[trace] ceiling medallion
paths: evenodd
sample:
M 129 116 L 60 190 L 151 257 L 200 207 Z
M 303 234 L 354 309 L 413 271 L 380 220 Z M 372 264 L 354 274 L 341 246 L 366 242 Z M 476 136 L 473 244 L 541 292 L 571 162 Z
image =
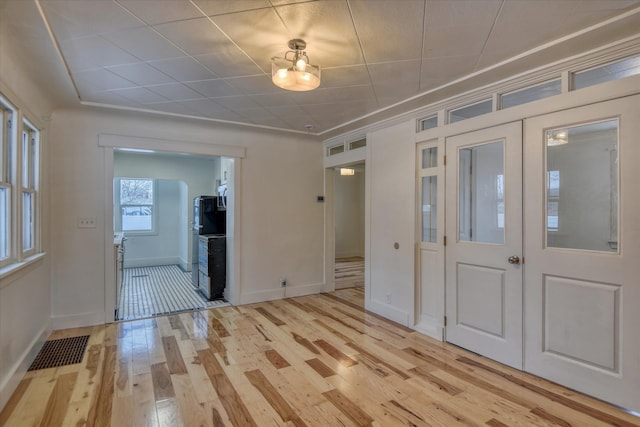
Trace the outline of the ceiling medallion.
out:
M 320 77 L 321 73 L 320 66 L 310 64 L 309 58 L 304 50 L 306 47 L 306 42 L 301 39 L 291 39 L 288 44 L 290 50 L 285 53 L 284 57 L 275 57 L 271 58 L 272 68 L 272 82 L 277 86 L 284 89 L 294 91 L 308 91 L 317 88 L 320 84 Z

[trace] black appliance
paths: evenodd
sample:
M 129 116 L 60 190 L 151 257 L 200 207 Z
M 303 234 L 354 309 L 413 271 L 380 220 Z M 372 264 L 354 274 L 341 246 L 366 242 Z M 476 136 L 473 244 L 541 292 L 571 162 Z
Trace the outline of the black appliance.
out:
M 199 250 L 199 236 L 204 235 L 212 235 L 210 234 L 222 235 L 226 235 L 226 211 L 218 209 L 218 201 L 216 196 L 210 196 L 203 195 L 194 198 L 193 205 L 192 256 L 192 285 L 197 289 L 199 285 L 199 258 L 198 254 Z
M 226 239 L 225 235 L 201 235 L 199 238 L 199 285 L 198 290 L 209 300 L 220 299 L 224 299 L 224 291 L 226 284 Z

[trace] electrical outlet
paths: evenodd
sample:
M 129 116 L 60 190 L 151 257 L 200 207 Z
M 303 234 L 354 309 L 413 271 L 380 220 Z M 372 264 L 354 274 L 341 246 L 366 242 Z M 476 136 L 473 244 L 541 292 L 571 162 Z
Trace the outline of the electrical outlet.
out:
M 94 217 L 78 217 L 77 222 L 77 227 L 80 228 L 96 228 L 97 219 Z
M 286 287 L 287 283 L 286 278 L 282 278 L 280 282 L 280 286 L 282 287 Z
M 391 303 L 391 294 L 386 294 L 386 303 L 389 304 Z

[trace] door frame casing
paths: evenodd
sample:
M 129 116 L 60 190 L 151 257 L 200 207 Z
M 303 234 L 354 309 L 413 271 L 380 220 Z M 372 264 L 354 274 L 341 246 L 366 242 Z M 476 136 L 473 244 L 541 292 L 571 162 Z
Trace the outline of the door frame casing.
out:
M 99 134 L 97 145 L 102 148 L 104 169 L 104 266 L 104 323 L 114 323 L 115 293 L 115 260 L 113 248 L 113 210 L 114 148 L 130 148 L 159 151 L 173 153 L 184 153 L 196 155 L 234 158 L 234 203 L 233 222 L 234 226 L 232 247 L 230 273 L 228 281 L 230 304 L 240 300 L 241 292 L 240 268 L 241 250 L 241 227 L 239 227 L 241 216 L 242 182 L 241 183 L 242 160 L 246 155 L 246 148 L 241 147 L 191 142 L 166 140 L 153 138 L 143 138 L 134 136 L 107 134 Z

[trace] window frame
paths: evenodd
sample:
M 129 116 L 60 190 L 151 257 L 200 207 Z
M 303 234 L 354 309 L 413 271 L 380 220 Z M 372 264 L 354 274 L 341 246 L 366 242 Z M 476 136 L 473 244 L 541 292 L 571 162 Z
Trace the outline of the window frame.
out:
M 158 234 L 158 216 L 159 212 L 158 205 L 158 180 L 151 178 L 125 177 L 114 177 L 114 223 L 115 229 L 119 232 L 123 232 L 129 235 L 143 236 L 156 235 Z M 152 204 L 121 204 L 121 180 L 135 180 L 152 181 L 152 186 L 153 200 Z M 137 207 L 150 206 L 152 214 L 151 215 L 151 230 L 123 230 L 122 217 L 122 207 Z
M 20 150 L 21 159 L 20 160 L 20 194 L 19 198 L 22 203 L 19 203 L 21 228 L 20 245 L 20 250 L 23 257 L 29 257 L 36 253 L 39 247 L 38 236 L 37 232 L 39 221 L 39 162 L 39 132 L 35 126 L 23 117 L 21 131 L 22 138 Z M 29 226 L 30 239 L 25 238 L 27 222 L 25 217 L 24 198 L 26 194 L 30 194 L 31 208 L 31 220 Z M 26 240 L 30 241 L 30 247 L 26 247 Z M 25 143 L 27 146 L 25 150 Z
M 4 277 L 16 269 L 26 265 L 42 253 L 41 222 L 41 149 L 41 129 L 31 121 L 22 109 L 0 92 L 0 131 L 2 140 L 0 142 L 0 187 L 6 191 L 6 206 L 5 229 L 3 230 L 4 240 L 0 242 L 7 250 L 0 262 L 0 277 Z M 24 217 L 26 210 L 23 204 L 25 194 L 29 194 L 30 204 L 28 221 Z M 26 135 L 26 147 L 24 139 Z
M 14 224 L 16 216 L 14 197 L 15 192 L 14 183 L 15 182 L 16 156 L 15 119 L 17 115 L 17 109 L 0 94 L 0 187 L 6 191 L 6 210 L 4 224 L 5 231 L 4 236 L 5 241 L 0 241 L 0 245 L 5 246 L 0 254 L 6 251 L 5 256 L 0 259 L 0 268 L 16 262 L 18 258 L 15 251 L 16 245 L 16 228 Z

